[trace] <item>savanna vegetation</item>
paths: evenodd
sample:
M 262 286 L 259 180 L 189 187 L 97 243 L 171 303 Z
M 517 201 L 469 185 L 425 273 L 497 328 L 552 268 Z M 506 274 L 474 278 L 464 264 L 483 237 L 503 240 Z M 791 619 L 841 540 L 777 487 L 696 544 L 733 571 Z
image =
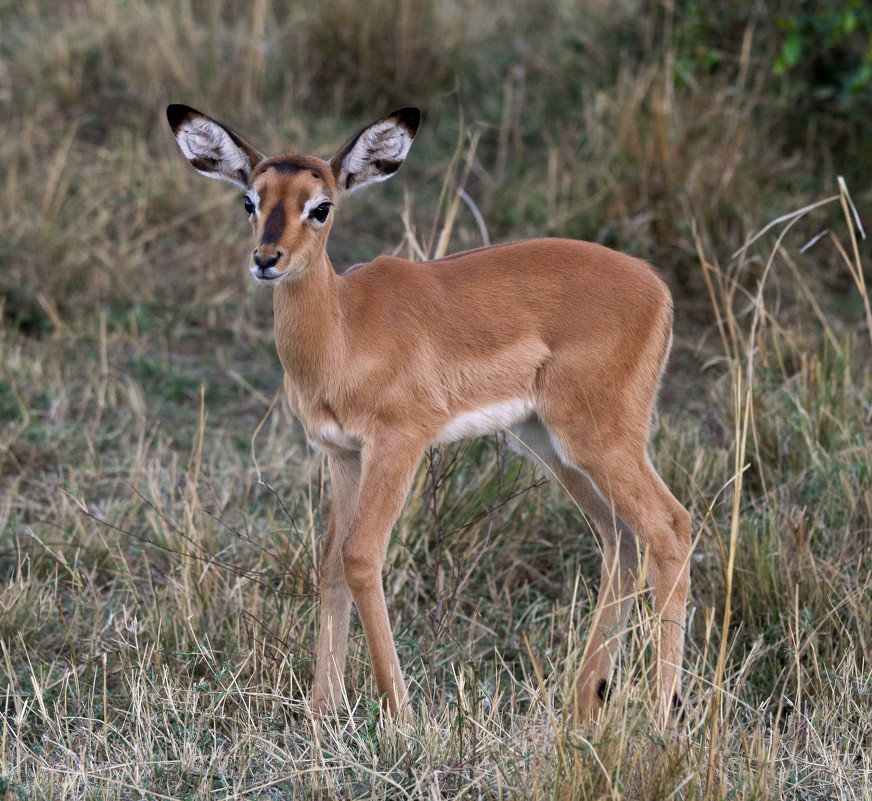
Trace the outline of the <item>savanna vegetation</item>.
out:
M 872 324 L 868 294 L 872 151 L 872 8 L 862 0 L 788 2 L 412 0 L 288 2 L 276 0 L 0 0 L 0 799 L 388 798 L 859 799 L 872 797 Z M 379 710 L 360 628 L 353 620 L 347 710 L 315 726 L 308 705 L 317 617 L 317 559 L 330 496 L 323 458 L 309 449 L 282 402 L 269 291 L 253 287 L 245 269 L 250 237 L 238 192 L 195 175 L 177 150 L 163 113 L 170 102 L 187 103 L 232 125 L 263 150 L 331 154 L 353 131 L 398 106 L 418 105 L 425 117 L 408 161 L 393 181 L 354 196 L 339 210 L 330 245 L 337 267 L 392 251 L 418 258 L 532 236 L 558 235 L 593 240 L 646 258 L 660 269 L 676 296 L 676 337 L 652 438 L 651 459 L 692 515 L 695 536 L 682 720 L 664 721 L 650 704 L 651 622 L 647 595 L 640 593 L 605 711 L 596 725 L 570 726 L 568 698 L 599 581 L 599 546 L 565 495 L 493 437 L 430 453 L 393 535 L 384 585 L 418 717 L 412 731 L 398 730 Z

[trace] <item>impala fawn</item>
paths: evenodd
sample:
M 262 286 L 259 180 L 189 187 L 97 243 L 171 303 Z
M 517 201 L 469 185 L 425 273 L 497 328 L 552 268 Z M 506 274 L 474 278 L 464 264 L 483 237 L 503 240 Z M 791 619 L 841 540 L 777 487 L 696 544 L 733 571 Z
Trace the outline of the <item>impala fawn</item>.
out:
M 647 263 L 595 244 L 561 239 L 541 239 L 483 248 L 420 264 L 383 255 L 342 275 L 335 275 L 325 248 L 337 204 L 352 190 L 391 177 L 405 160 L 421 118 L 418 109 L 401 108 L 359 132 L 329 161 L 285 154 L 267 158 L 226 126 L 187 106 L 170 105 L 166 114 L 181 150 L 199 173 L 239 185 L 255 241 L 249 268 L 256 282 L 273 287 L 276 343 L 289 402 L 310 443 L 327 454 L 333 499 L 320 565 L 321 617 L 314 685 L 314 706 L 321 712 L 341 701 L 352 600 L 362 620 L 378 690 L 396 716 L 410 717 L 409 702 L 393 640 L 381 576 L 391 529 L 401 510 L 420 460 L 429 446 L 507 429 L 509 445 L 537 461 L 571 496 L 600 532 L 604 556 L 593 638 L 577 677 L 576 713 L 583 719 L 595 716 L 605 699 L 608 678 L 640 577 L 638 553 L 646 553 L 647 576 L 660 626 L 656 676 L 658 701 L 678 700 L 689 580 L 690 517 L 654 470 L 646 454 L 652 411 L 672 337 L 672 302 L 665 284 Z

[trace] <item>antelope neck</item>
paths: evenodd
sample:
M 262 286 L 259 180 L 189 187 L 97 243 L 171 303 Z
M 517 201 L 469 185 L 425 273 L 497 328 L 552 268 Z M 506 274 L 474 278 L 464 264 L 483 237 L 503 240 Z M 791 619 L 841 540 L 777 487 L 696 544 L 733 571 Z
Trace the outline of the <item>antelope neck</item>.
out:
M 328 258 L 325 254 L 309 264 L 298 278 L 284 281 L 274 289 L 274 319 L 276 344 L 279 356 L 286 373 L 298 384 L 315 384 L 327 367 L 341 357 L 344 347 L 341 328 L 342 320 L 337 291 L 336 277 Z

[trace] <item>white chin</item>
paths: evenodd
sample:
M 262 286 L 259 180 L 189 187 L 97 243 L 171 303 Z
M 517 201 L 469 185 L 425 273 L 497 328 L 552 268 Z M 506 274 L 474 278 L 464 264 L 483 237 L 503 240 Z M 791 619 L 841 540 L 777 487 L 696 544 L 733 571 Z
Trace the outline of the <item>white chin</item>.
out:
M 282 282 L 287 274 L 285 273 L 280 273 L 273 276 L 268 276 L 261 275 L 254 271 L 251 271 L 252 276 L 257 284 L 267 286 L 275 286 Z

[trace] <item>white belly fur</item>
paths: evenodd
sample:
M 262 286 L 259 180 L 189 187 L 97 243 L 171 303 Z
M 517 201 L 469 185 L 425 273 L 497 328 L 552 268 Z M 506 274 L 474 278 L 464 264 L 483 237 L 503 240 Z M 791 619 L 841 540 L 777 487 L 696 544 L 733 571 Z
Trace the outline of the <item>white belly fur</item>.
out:
M 434 444 L 447 444 L 459 440 L 494 433 L 509 428 L 526 419 L 536 410 L 535 402 L 531 399 L 513 399 L 472 411 L 463 413 L 452 419 L 439 433 L 433 441 Z
M 457 441 L 495 433 L 512 427 L 526 420 L 535 412 L 536 406 L 534 400 L 513 399 L 461 414 L 449 421 L 433 440 L 433 444 L 444 445 Z M 362 442 L 353 435 L 345 431 L 332 421 L 319 426 L 308 434 L 309 444 L 320 450 L 359 450 Z

